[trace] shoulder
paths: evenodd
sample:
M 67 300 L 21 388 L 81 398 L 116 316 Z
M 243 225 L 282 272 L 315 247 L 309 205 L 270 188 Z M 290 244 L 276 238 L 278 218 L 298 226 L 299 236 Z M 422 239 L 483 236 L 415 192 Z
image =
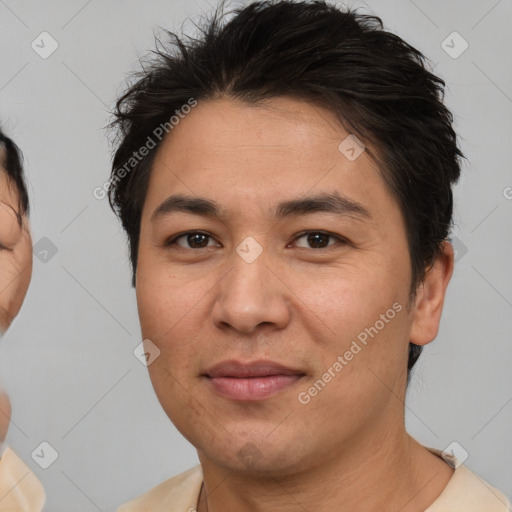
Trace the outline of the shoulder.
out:
M 42 485 L 35 475 L 29 468 L 10 448 L 7 448 L 0 459 L 0 498 L 1 502 L 0 506 L 1 510 L 29 510 L 38 511 L 42 510 L 45 502 L 45 493 Z
M 188 512 L 190 508 L 195 510 L 203 478 L 201 464 L 173 477 L 153 488 L 137 498 L 121 506 L 117 512 L 146 512 L 165 509 L 169 512 Z
M 424 512 L 511 512 L 511 507 L 510 502 L 504 493 L 492 486 L 464 465 L 460 464 L 455 460 L 456 464 L 454 474 L 441 494 L 429 508 Z

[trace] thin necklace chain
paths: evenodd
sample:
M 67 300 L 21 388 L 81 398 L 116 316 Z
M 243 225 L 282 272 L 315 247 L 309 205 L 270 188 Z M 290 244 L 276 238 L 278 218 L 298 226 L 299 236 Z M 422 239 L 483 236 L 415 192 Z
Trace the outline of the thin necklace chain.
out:
M 206 505 L 206 511 L 204 512 L 209 512 L 208 506 L 205 489 L 204 488 L 204 482 L 203 482 L 201 487 L 200 494 L 200 499 L 203 494 L 204 491 L 204 501 Z

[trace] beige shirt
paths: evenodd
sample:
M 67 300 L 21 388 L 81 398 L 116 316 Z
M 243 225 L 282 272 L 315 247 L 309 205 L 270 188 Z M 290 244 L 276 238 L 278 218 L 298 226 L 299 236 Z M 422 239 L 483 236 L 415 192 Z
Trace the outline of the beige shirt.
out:
M 458 465 L 457 458 L 452 458 L 452 465 L 456 468 L 451 479 L 441 494 L 436 500 L 425 512 L 510 512 L 511 505 L 505 495 L 485 482 L 475 474 L 463 465 Z M 201 464 L 190 469 L 164 482 L 141 496 L 119 508 L 117 512 L 151 512 L 155 511 L 176 512 L 194 512 L 196 508 L 203 479 Z M 431 452 L 440 457 L 442 452 L 438 450 L 427 448 Z
M 23 461 L 17 457 L 15 453 L 9 448 L 7 448 L 0 459 L 0 512 L 40 512 L 43 508 L 45 501 L 45 495 L 43 487 L 37 478 Z

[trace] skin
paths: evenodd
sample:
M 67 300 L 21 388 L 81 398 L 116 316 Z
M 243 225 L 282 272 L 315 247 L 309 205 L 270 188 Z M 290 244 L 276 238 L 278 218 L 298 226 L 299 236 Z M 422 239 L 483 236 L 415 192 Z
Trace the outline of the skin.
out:
M 18 222 L 17 215 L 18 207 L 18 194 L 15 187 L 9 179 L 5 171 L 0 166 L 0 335 L 3 335 L 19 311 L 24 299 L 30 282 L 32 270 L 32 244 L 27 215 L 22 215 L 22 226 Z M 4 441 L 10 421 L 11 407 L 8 395 L 0 387 L 0 442 Z
M 2 314 L 0 321 L 1 331 L 5 332 L 19 311 L 25 297 L 30 281 L 32 270 L 32 246 L 28 218 L 23 213 L 21 226 L 18 222 L 17 215 L 19 205 L 17 189 L 0 165 L 0 310 Z M 0 510 L 42 511 L 45 500 L 45 492 L 40 482 L 24 463 L 11 451 L 5 452 L 0 451 L 0 456 L 4 455 L 0 465 Z M 0 387 L 0 444 L 4 441 L 9 426 L 11 414 L 11 406 L 8 395 Z
M 11 413 L 12 413 L 11 406 L 9 398 L 7 394 L 4 390 L 0 388 L 0 443 L 4 443 L 10 421 Z M 0 450 L 0 456 L 2 455 L 1 448 Z
M 408 342 L 425 345 L 437 335 L 445 293 L 453 268 L 453 249 L 448 242 L 419 287 L 413 304 L 408 304 L 411 269 L 404 221 L 397 202 L 367 152 L 350 162 L 337 148 L 348 135 L 329 110 L 282 96 L 255 107 L 229 97 L 201 102 L 166 137 L 156 156 L 143 209 L 136 281 L 137 302 L 143 336 L 159 347 L 160 355 L 148 368 L 159 401 L 176 428 L 195 446 L 203 469 L 205 488 L 199 503 L 199 512 L 206 510 L 204 495 L 208 496 L 208 512 L 325 510 L 422 512 L 440 495 L 454 471 L 442 460 L 425 449 L 405 432 L 404 419 Z M 306 374 L 299 382 L 259 402 L 236 402 L 217 395 L 203 374 L 212 365 L 227 359 L 249 360 L 271 359 Z M 272 210 L 277 202 L 322 193 L 339 193 L 365 206 L 372 219 L 322 212 L 276 220 Z M 378 320 L 396 301 L 404 307 L 306 406 L 298 401 L 298 393 L 308 390 L 349 347 L 358 334 Z M 227 214 L 220 220 L 181 212 L 150 218 L 155 210 L 169 195 L 179 193 L 217 201 Z M 264 250 L 250 265 L 235 250 L 250 235 Z M 176 235 L 199 230 L 212 236 L 191 246 L 185 237 L 165 246 Z M 334 235 L 315 246 L 302 234 L 321 230 Z M 252 466 L 240 456 L 252 443 L 258 453 Z

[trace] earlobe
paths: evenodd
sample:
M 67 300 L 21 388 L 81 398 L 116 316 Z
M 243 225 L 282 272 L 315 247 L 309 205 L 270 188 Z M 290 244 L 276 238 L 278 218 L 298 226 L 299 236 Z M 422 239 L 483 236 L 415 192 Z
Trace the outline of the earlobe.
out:
M 418 287 L 415 301 L 413 321 L 410 334 L 410 341 L 417 345 L 425 345 L 433 341 L 437 335 L 447 287 L 453 272 L 454 262 L 454 251 L 450 241 L 446 240 L 442 242 L 442 250 L 426 273 L 424 280 Z

